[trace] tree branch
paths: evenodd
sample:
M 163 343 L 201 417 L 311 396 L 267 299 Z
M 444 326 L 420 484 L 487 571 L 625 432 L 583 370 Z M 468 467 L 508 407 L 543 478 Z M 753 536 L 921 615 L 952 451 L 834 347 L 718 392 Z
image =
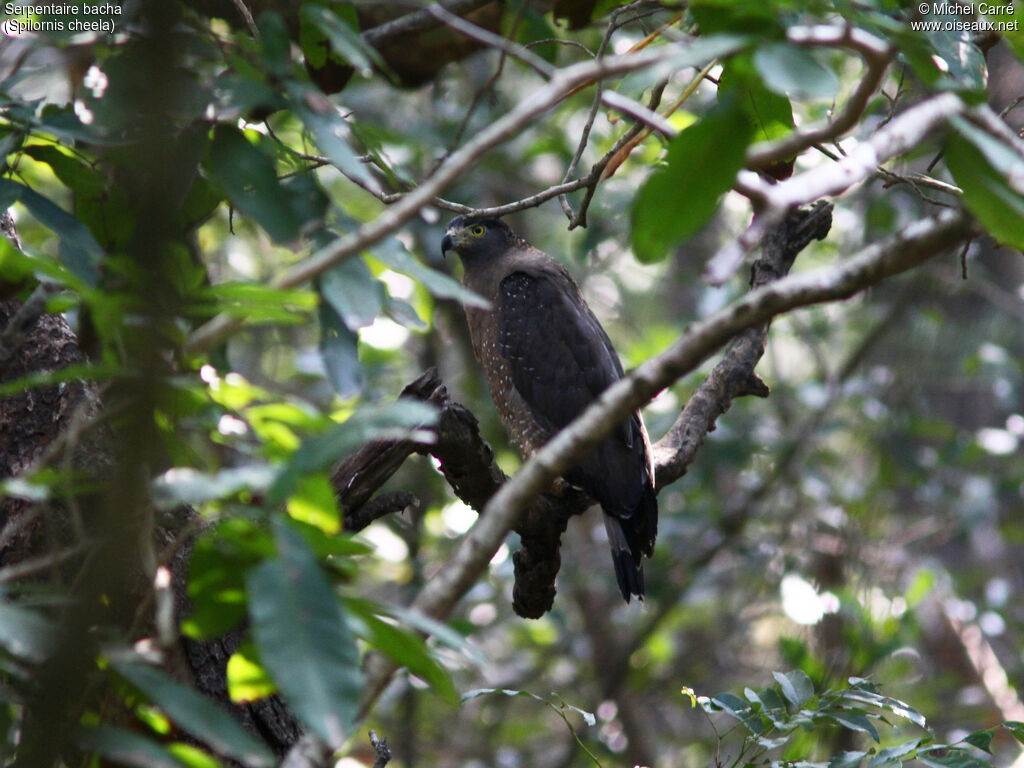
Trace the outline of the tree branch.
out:
M 442 22 L 434 9 L 439 8 L 451 14 L 459 15 L 466 14 L 490 3 L 495 0 L 448 0 L 448 2 L 438 3 L 402 16 L 394 20 L 370 29 L 362 33 L 364 40 L 373 45 L 379 45 L 393 38 L 412 33 L 426 30 L 437 26 Z
M 723 283 L 742 263 L 746 254 L 759 243 L 770 228 L 776 225 L 791 208 L 840 193 L 873 175 L 880 164 L 917 146 L 935 126 L 965 109 L 965 103 L 954 93 L 942 93 L 907 110 L 835 163 L 812 169 L 774 185 L 768 185 L 749 172 L 741 172 L 741 181 L 755 191 L 761 208 L 750 225 L 739 238 L 723 247 L 709 260 L 705 273 L 707 280 L 715 285 Z
M 717 418 L 728 410 L 735 398 L 745 395 L 768 396 L 768 388 L 753 371 L 764 352 L 769 326 L 765 324 L 745 330 L 732 341 L 719 362 L 690 398 L 679 417 L 664 437 L 652 446 L 656 471 L 656 485 L 659 489 L 675 481 L 684 474 L 707 434 L 714 430 Z M 825 238 L 831 226 L 832 204 L 820 203 L 812 209 L 793 214 L 763 242 L 763 255 L 752 267 L 751 288 L 759 288 L 783 277 L 787 274 L 797 254 L 813 240 Z
M 522 100 L 515 108 L 482 130 L 449 157 L 430 178 L 380 215 L 354 232 L 333 242 L 287 270 L 271 282 L 275 288 L 295 287 L 305 283 L 381 240 L 413 217 L 488 151 L 513 136 L 537 117 L 556 105 L 575 87 L 592 80 L 624 75 L 685 54 L 688 50 L 685 46 L 674 44 L 636 53 L 579 63 L 556 71 L 549 82 L 533 93 L 531 98 Z M 241 324 L 241 320 L 222 313 L 192 332 L 184 346 L 186 354 L 200 354 L 226 339 Z
M 846 47 L 859 53 L 865 62 L 866 71 L 844 109 L 834 118 L 795 132 L 776 141 L 760 143 L 751 147 L 747 154 L 748 167 L 763 168 L 777 162 L 791 158 L 809 147 L 837 138 L 854 127 L 862 116 L 872 96 L 878 88 L 896 51 L 883 40 L 863 30 L 850 27 L 827 26 L 793 27 L 787 31 L 787 38 L 795 44 L 807 46 Z
M 795 308 L 846 298 L 887 278 L 913 268 L 972 234 L 970 218 L 960 211 L 944 211 L 938 216 L 913 223 L 904 232 L 869 247 L 836 267 L 788 276 L 753 291 L 707 319 L 692 324 L 680 340 L 662 354 L 646 362 L 603 393 L 599 399 L 525 463 L 517 475 L 498 489 L 453 555 L 416 598 L 411 608 L 435 619 L 444 619 L 480 576 L 507 535 L 519 521 L 527 505 L 631 413 L 664 388 L 699 365 L 712 352 L 740 332 Z M 376 655 L 368 665 L 362 710 L 366 713 L 382 692 L 395 666 Z

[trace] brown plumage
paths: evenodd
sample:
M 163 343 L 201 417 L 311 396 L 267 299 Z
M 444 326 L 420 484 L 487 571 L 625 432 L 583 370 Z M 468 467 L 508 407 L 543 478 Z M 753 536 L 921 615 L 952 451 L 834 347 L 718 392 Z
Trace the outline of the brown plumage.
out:
M 624 375 L 622 365 L 609 339 L 567 271 L 559 263 L 518 236 L 501 220 L 458 216 L 449 223 L 441 250 L 456 250 L 464 264 L 464 285 L 492 302 L 489 310 L 467 307 L 466 311 L 475 355 L 483 366 L 498 413 L 522 455 L 527 458 L 583 411 L 601 392 Z M 564 474 L 568 482 L 583 489 L 603 507 L 618 585 L 625 600 L 645 595 L 641 557 L 652 555 L 657 531 L 657 505 L 649 440 L 639 410 L 616 429 L 574 468 Z

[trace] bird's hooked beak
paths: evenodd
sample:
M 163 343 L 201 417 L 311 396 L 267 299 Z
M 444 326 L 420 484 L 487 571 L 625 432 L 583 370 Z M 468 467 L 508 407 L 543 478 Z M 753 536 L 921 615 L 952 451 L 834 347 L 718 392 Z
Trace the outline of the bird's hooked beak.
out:
M 447 251 L 455 249 L 455 241 L 453 237 L 452 230 L 448 230 L 444 236 L 441 242 L 442 258 L 446 257 Z

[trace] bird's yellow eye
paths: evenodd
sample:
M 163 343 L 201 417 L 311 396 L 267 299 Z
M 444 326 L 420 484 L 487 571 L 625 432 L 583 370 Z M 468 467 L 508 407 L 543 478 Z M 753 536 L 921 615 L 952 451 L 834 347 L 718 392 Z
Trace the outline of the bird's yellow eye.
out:
M 471 232 L 474 236 L 481 237 L 485 231 L 485 227 L 481 225 L 477 225 L 471 228 Z

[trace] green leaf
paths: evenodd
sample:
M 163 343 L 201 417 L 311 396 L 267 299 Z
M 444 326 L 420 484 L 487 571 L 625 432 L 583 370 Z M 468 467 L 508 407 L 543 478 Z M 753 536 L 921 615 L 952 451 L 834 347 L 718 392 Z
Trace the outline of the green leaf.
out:
M 0 646 L 13 656 L 32 662 L 41 662 L 47 659 L 56 647 L 57 629 L 53 623 L 40 613 L 29 608 L 12 605 L 4 599 L 0 601 Z
M 484 688 L 471 690 L 462 695 L 461 700 L 465 702 L 484 695 L 500 694 L 510 697 L 525 697 L 542 703 L 558 711 L 565 709 L 576 712 L 581 715 L 588 726 L 594 726 L 596 722 L 595 715 L 587 711 L 568 704 L 560 699 L 558 705 L 552 704 L 549 700 L 525 690 Z
M 384 298 L 383 286 L 375 279 L 364 261 L 360 259 L 349 259 L 323 273 L 318 280 L 318 286 L 321 296 L 334 310 L 347 327 L 353 331 L 370 324 L 374 321 L 381 310 Z
M 361 393 L 365 384 L 365 378 L 359 358 L 358 341 L 358 333 L 346 324 L 331 305 L 325 303 L 321 305 L 318 312 L 320 332 L 319 347 L 327 378 L 338 395 L 345 399 L 353 397 Z
M 235 282 L 228 282 L 209 286 L 199 293 L 211 303 L 210 315 L 222 312 L 243 318 L 251 323 L 292 323 L 305 321 L 306 315 L 318 306 L 318 300 L 315 293 L 306 289 L 281 289 L 259 283 Z
M 333 566 L 350 558 L 372 554 L 375 549 L 359 539 L 353 534 L 341 531 L 331 534 L 326 533 L 323 528 L 293 519 L 293 528 L 301 534 L 310 548 L 318 559 L 328 559 Z
M 927 722 L 925 716 L 909 705 L 897 699 L 885 697 L 882 707 L 893 714 L 900 717 L 908 720 L 921 728 L 927 728 Z
M 926 718 L 920 713 L 908 704 L 897 699 L 881 695 L 873 683 L 869 680 L 861 678 L 850 678 L 850 682 L 854 687 L 837 692 L 837 696 L 842 699 L 857 702 L 888 711 L 901 718 L 906 719 L 922 728 L 927 728 Z
M 102 193 L 107 185 L 105 177 L 82 160 L 65 153 L 53 145 L 33 145 L 22 148 L 21 153 L 38 162 L 44 163 L 50 167 L 61 183 L 79 195 L 93 197 Z
M 961 16 L 950 14 L 929 14 L 928 20 L 942 24 L 950 24 L 949 29 L 927 30 L 925 34 L 934 50 L 933 61 L 942 62 L 939 69 L 945 74 L 939 84 L 948 83 L 957 90 L 972 92 L 983 92 L 987 83 L 987 67 L 984 54 L 972 39 L 973 33 L 965 29 L 953 30 L 951 22 L 962 22 Z
M 311 85 L 289 82 L 287 88 L 291 109 L 315 137 L 318 146 L 336 168 L 349 177 L 375 189 L 379 186 L 363 162 L 349 144 L 347 139 L 351 132 L 339 108 L 322 93 Z
M 371 610 L 367 610 L 367 603 L 359 601 L 347 602 L 346 605 L 357 613 L 365 627 L 365 632 L 356 632 L 373 647 L 413 674 L 423 679 L 447 703 L 454 705 L 459 704 L 459 696 L 450 675 L 432 654 L 426 642 L 419 635 L 384 621 Z
M 245 573 L 275 552 L 273 542 L 265 531 L 249 520 L 235 517 L 225 520 L 213 528 L 203 532 L 194 545 L 189 562 L 188 594 L 192 602 L 192 611 L 182 623 L 182 630 L 187 636 L 197 639 L 207 639 L 219 636 L 241 624 L 246 614 Z
M 740 698 L 728 693 L 720 693 L 711 700 L 711 704 L 724 711 L 742 723 L 755 735 L 760 735 L 764 729 L 764 725 L 761 716 L 749 705 Z
M 419 262 L 396 237 L 388 237 L 372 248 L 371 254 L 376 260 L 396 271 L 406 275 L 419 282 L 434 296 L 456 300 L 466 306 L 487 309 L 491 306 L 487 300 L 465 287 L 456 280 Z
M 675 75 L 686 68 L 695 67 L 699 69 L 714 59 L 723 59 L 747 47 L 751 42 L 752 38 L 748 36 L 728 33 L 718 34 L 706 34 L 703 29 L 701 36 L 693 39 L 692 43 L 681 49 L 679 53 L 667 55 L 660 63 L 631 74 L 622 79 L 620 87 L 621 92 L 637 92 L 653 86 L 662 80 Z M 688 7 L 695 10 L 692 2 Z
M 279 75 L 286 74 L 290 61 L 290 39 L 287 28 L 280 15 L 273 11 L 267 10 L 259 14 L 258 24 L 262 46 L 263 59 L 269 69 Z
M 416 311 L 414 307 L 403 299 L 398 299 L 388 295 L 386 298 L 385 311 L 388 316 L 397 323 L 407 327 L 424 328 L 425 324 Z
M 528 0 L 510 0 L 505 6 L 501 33 L 504 37 L 513 38 L 522 45 L 530 45 L 530 50 L 552 64 L 557 64 L 559 46 L 553 42 L 538 43 L 541 41 L 552 41 L 558 37 L 557 32 L 540 8 L 536 7 Z
M 966 750 L 944 746 L 935 746 L 917 752 L 916 759 L 933 768 L 992 768 L 991 764 L 975 757 Z
M 276 476 L 276 470 L 267 464 L 254 463 L 237 467 L 220 470 L 215 473 L 206 473 L 187 467 L 176 467 L 168 470 L 154 480 L 152 486 L 153 501 L 157 508 L 164 510 L 172 509 L 183 504 L 197 506 L 210 500 L 231 497 L 242 491 L 263 492 L 270 486 Z
M 166 750 L 190 768 L 223 768 L 222 763 L 212 756 L 197 747 L 193 745 L 182 742 L 172 742 L 166 745 Z
M 355 640 L 347 626 L 340 602 L 303 539 L 282 520 L 276 519 L 273 524 L 280 557 L 263 563 L 251 571 L 246 579 L 253 635 L 261 661 L 298 717 L 332 748 L 340 748 L 354 727 L 363 683 Z
M 121 765 L 137 768 L 188 768 L 183 762 L 166 751 L 164 747 L 149 739 L 128 729 L 114 726 L 101 725 L 82 729 L 77 740 L 80 748 L 87 753 L 94 753 Z
M 467 638 L 447 625 L 411 609 L 398 605 L 376 606 L 385 613 L 394 617 L 403 623 L 430 635 L 437 641 L 462 654 L 476 665 L 483 666 L 487 660 L 477 646 L 468 642 Z
M 832 99 L 838 91 L 839 82 L 834 72 L 824 66 L 807 50 L 785 43 L 775 43 L 757 47 L 754 56 L 754 63 L 766 86 L 778 94 L 793 97 L 811 99 Z
M 953 115 L 949 118 L 953 128 L 983 154 L 987 162 L 998 172 L 1008 179 L 1016 180 L 1015 187 L 1024 192 L 1024 161 L 1014 148 L 1009 146 L 1002 140 L 975 125 L 959 115 Z
M 60 239 L 61 260 L 72 273 L 89 285 L 95 285 L 99 278 L 99 263 L 104 253 L 90 231 L 76 218 L 48 199 L 21 184 L 5 179 L 0 179 L 0 199 L 7 201 L 6 208 L 15 200 L 19 200 L 41 224 L 55 233 Z
M 798 710 L 814 694 L 813 685 L 807 675 L 801 670 L 795 670 L 784 674 L 777 672 L 773 672 L 773 676 L 779 684 L 784 696 Z
M 1009 731 L 1014 738 L 1023 744 L 1024 744 L 1024 722 L 1018 721 L 1007 721 L 1002 724 L 1002 727 Z
M 830 719 L 843 726 L 854 731 L 868 733 L 876 743 L 880 740 L 878 732 L 876 728 L 867 717 L 862 714 L 856 712 L 842 711 L 829 711 L 821 713 L 826 719 Z
M 921 742 L 921 738 L 915 738 L 901 744 L 879 750 L 878 753 L 872 756 L 868 763 L 868 768 L 884 768 L 887 766 L 897 766 L 901 764 L 903 758 L 905 758 L 917 749 Z
M 744 166 L 746 148 L 752 135 L 752 127 L 746 116 L 735 102 L 722 104 L 697 123 L 683 131 L 670 142 L 667 155 L 667 167 L 656 170 L 641 187 L 635 199 L 632 211 L 632 245 L 639 260 L 652 263 L 665 258 L 672 246 L 696 233 L 708 220 L 717 208 L 721 197 L 734 183 L 737 172 Z
M 181 728 L 210 747 L 219 754 L 257 768 L 271 768 L 278 762 L 268 748 L 249 735 L 235 719 L 207 697 L 173 679 L 161 670 L 144 663 L 128 663 L 114 660 L 111 665 L 118 673 L 146 695 L 151 702 L 160 707 L 169 718 Z
M 700 28 L 701 37 L 712 33 L 750 33 L 760 37 L 773 35 L 784 36 L 786 18 L 773 3 L 762 0 L 697 0 L 689 4 L 689 8 Z
M 965 737 L 965 741 L 972 746 L 986 752 L 991 753 L 990 745 L 994 734 L 994 729 L 988 729 L 974 732 Z
M 23 286 L 27 288 L 34 288 L 36 283 L 34 276 L 38 262 L 17 249 L 12 242 L 5 237 L 0 237 L 0 286 L 3 286 L 5 292 L 16 286 Z M 6 210 L 0 203 L 0 211 Z
M 364 77 L 370 77 L 373 73 L 373 65 L 383 66 L 379 53 L 360 36 L 359 32 L 335 14 L 331 9 L 319 4 L 307 2 L 302 5 L 300 11 L 300 23 L 311 25 L 320 30 L 326 37 L 335 53 L 351 65 Z
M 428 427 L 436 421 L 437 413 L 433 407 L 423 402 L 410 399 L 401 399 L 392 403 L 361 408 L 346 421 L 321 434 L 306 440 L 294 454 L 269 492 L 268 499 L 271 504 L 281 503 L 292 492 L 301 476 L 320 470 L 341 459 L 371 439 L 408 439 L 417 428 Z M 425 440 L 430 436 L 422 435 Z
M 843 751 L 833 756 L 828 764 L 828 768 L 858 768 L 862 760 L 867 756 L 867 752 L 861 751 Z
M 733 98 L 753 126 L 753 137 L 755 141 L 766 141 L 778 138 L 791 132 L 795 128 L 791 103 L 787 97 L 771 91 L 766 87 L 754 68 L 749 56 L 741 55 L 730 58 L 724 65 L 718 86 L 719 98 Z
M 790 741 L 791 735 L 784 735 L 775 738 L 761 737 L 756 738 L 756 744 L 766 750 L 770 750 L 777 749 Z
M 329 535 L 339 534 L 341 527 L 341 516 L 334 490 L 325 472 L 317 472 L 301 478 L 295 491 L 287 500 L 287 511 L 292 518 L 320 530 Z
M 296 240 L 303 223 L 289 204 L 281 204 L 289 198 L 282 189 L 273 164 L 269 157 L 252 144 L 238 129 L 220 123 L 215 130 L 207 162 L 211 174 L 237 208 L 260 224 L 274 240 L 280 243 L 287 243 Z
M 232 701 L 238 703 L 249 702 L 268 697 L 277 692 L 277 686 L 258 662 L 254 646 L 250 643 L 243 643 L 236 652 L 229 657 L 226 671 L 228 692 Z
M 16 152 L 23 142 L 25 138 L 25 134 L 20 131 L 9 131 L 5 129 L 0 131 L 0 168 L 4 165 L 7 156 Z
M 66 366 L 55 371 L 47 371 L 31 374 L 0 384 L 0 398 L 20 393 L 25 390 L 68 382 L 74 382 L 79 380 L 100 381 L 121 375 L 122 371 L 116 369 L 113 363 L 106 362 L 98 364 L 74 364 Z
M 1009 186 L 1005 178 L 993 168 L 979 149 L 958 132 L 949 132 L 945 147 L 945 160 L 956 182 L 963 190 L 963 199 L 967 208 L 996 240 L 1020 250 L 1024 249 L 1024 196 Z
M 215 93 L 219 113 L 247 114 L 256 109 L 276 110 L 285 107 L 285 101 L 279 92 L 261 80 L 263 73 L 255 71 L 247 73 L 247 77 L 242 77 L 232 70 L 227 70 L 214 79 Z M 241 62 L 240 69 L 245 69 L 247 65 Z
M 55 137 L 67 146 L 72 146 L 79 142 L 91 145 L 106 146 L 115 146 L 124 143 L 124 135 L 111 136 L 109 131 L 95 123 L 88 125 L 83 124 L 71 105 L 59 106 L 50 103 L 43 110 L 38 120 L 32 118 L 31 124 L 38 127 L 41 132 Z M 105 68 L 108 75 L 111 73 Z

